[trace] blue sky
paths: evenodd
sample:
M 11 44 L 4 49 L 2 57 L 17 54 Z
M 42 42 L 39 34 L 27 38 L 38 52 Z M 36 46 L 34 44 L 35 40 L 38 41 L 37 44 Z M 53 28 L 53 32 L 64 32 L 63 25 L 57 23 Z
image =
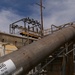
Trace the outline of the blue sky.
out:
M 2 9 L 7 10 L 11 10 L 17 14 L 23 16 L 27 16 L 32 15 L 30 14 L 34 11 L 30 10 L 34 8 L 30 8 L 34 6 L 36 2 L 39 2 L 35 0 L 1 0 L 0 3 L 0 10 L 4 10 Z
M 36 5 L 36 3 L 40 3 L 40 0 L 1 0 L 0 3 L 0 31 L 8 32 L 9 30 L 9 24 L 10 24 L 15 21 L 25 17 L 28 17 L 33 18 L 40 21 L 40 10 L 39 6 Z M 44 29 L 50 28 L 51 24 L 58 25 L 60 25 L 68 22 L 75 21 L 75 0 L 43 0 L 43 4 L 45 7 L 45 9 L 43 9 L 44 23 Z

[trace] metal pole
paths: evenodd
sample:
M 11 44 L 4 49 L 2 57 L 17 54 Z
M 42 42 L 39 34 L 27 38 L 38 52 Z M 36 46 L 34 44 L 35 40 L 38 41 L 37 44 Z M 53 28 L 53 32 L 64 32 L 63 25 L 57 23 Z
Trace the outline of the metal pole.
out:
M 41 34 L 43 37 L 43 17 L 42 6 L 42 0 L 40 0 L 40 5 L 41 17 Z
M 9 26 L 9 32 L 11 35 L 11 23 Z
M 41 16 L 41 36 L 45 35 L 43 33 L 43 12 L 42 8 L 45 8 L 42 3 L 42 0 L 40 0 L 40 4 L 36 3 L 36 4 L 40 6 L 40 10 Z
M 24 20 L 24 30 L 26 33 L 26 22 Z
M 68 50 L 69 52 L 65 54 L 67 54 L 67 61 L 66 65 L 67 63 L 66 68 L 66 75 L 74 75 L 73 72 L 74 74 L 74 69 L 73 56 L 73 50 L 72 52 L 73 48 L 73 43 L 72 45 L 68 47 Z M 70 50 L 71 50 L 72 51 L 70 51 Z
M 61 75 L 66 75 L 66 57 L 64 52 L 63 54 L 63 59 L 62 66 L 62 70 Z

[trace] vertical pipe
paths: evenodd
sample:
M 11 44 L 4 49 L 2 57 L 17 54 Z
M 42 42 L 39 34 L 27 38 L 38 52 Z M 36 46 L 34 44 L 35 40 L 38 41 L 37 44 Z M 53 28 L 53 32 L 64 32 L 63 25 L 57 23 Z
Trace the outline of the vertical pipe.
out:
M 63 54 L 63 59 L 62 66 L 62 70 L 61 75 L 66 75 L 66 57 L 64 52 Z
M 24 20 L 24 29 L 26 33 L 26 22 Z
M 11 23 L 9 26 L 9 32 L 11 35 Z

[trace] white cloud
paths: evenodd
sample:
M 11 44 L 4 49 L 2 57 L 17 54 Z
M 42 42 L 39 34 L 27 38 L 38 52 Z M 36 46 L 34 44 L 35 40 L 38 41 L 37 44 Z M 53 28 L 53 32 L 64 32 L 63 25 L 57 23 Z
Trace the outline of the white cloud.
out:
M 46 4 L 47 9 L 45 10 L 46 12 L 45 12 L 47 14 L 48 13 L 48 15 L 44 17 L 44 21 L 45 21 L 45 27 L 47 27 L 48 29 L 49 25 L 51 25 L 51 24 L 55 24 L 55 25 L 61 25 L 61 24 L 67 23 L 67 22 L 70 22 L 75 20 L 75 16 L 74 16 L 75 15 L 75 10 L 74 9 L 75 9 L 75 0 L 65 0 L 65 1 L 63 0 L 61 1 L 61 0 L 56 0 L 55 2 L 54 0 L 52 2 L 51 1 L 46 0 L 46 3 L 48 3 Z M 48 12 L 49 12 L 49 13 Z M 47 26 L 46 26 L 47 25 Z
M 45 7 L 44 11 L 43 9 L 44 13 L 43 11 L 44 15 L 44 26 L 45 28 L 49 28 L 51 24 L 58 25 L 64 24 L 65 23 L 70 22 L 75 20 L 75 0 L 43 0 L 43 4 Z M 35 12 L 32 14 L 36 16 L 34 17 L 37 17 L 39 20 L 40 17 L 36 15 L 40 13 L 37 12 L 36 14 L 36 10 L 37 10 L 35 6 Z M 34 9 L 33 8 L 33 10 L 34 10 Z M 38 11 L 39 11 L 39 10 L 38 9 Z
M 21 16 L 18 15 L 13 12 L 14 11 L 8 10 L 1 10 L 0 13 L 0 31 L 7 32 L 9 32 L 9 24 L 10 24 L 15 21 L 21 19 Z
M 43 4 L 45 7 L 45 9 L 43 9 L 44 19 L 44 26 L 45 30 L 46 28 L 50 28 L 51 24 L 58 25 L 64 24 L 65 23 L 70 22 L 75 20 L 75 0 L 43 0 Z M 9 29 L 9 24 L 11 24 L 13 22 L 22 18 L 23 17 L 16 14 L 11 10 L 1 10 L 0 13 L 0 31 L 5 31 L 6 32 L 7 31 L 8 33 Z M 33 12 L 31 16 L 29 17 L 36 19 L 40 21 L 40 7 L 35 4 L 33 5 L 32 5 L 30 9 L 32 9 Z

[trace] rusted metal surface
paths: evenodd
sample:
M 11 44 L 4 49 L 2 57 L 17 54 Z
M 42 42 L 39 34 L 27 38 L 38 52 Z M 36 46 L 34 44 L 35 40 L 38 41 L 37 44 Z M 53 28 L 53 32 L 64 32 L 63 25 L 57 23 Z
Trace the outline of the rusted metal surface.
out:
M 51 35 L 48 36 L 42 39 L 37 41 L 38 42 L 33 42 L 33 43 L 23 47 L 19 49 L 19 50 L 5 56 L 0 58 L 0 63 L 1 63 L 9 59 L 11 59 L 14 63 L 17 69 L 22 67 L 23 68 L 23 72 L 26 73 L 32 69 L 32 68 L 38 64 L 44 59 L 50 55 L 51 53 L 59 48 L 64 44 L 69 41 L 70 41 L 75 38 L 75 25 L 73 25 L 66 28 L 63 28 L 63 29 L 56 32 Z

